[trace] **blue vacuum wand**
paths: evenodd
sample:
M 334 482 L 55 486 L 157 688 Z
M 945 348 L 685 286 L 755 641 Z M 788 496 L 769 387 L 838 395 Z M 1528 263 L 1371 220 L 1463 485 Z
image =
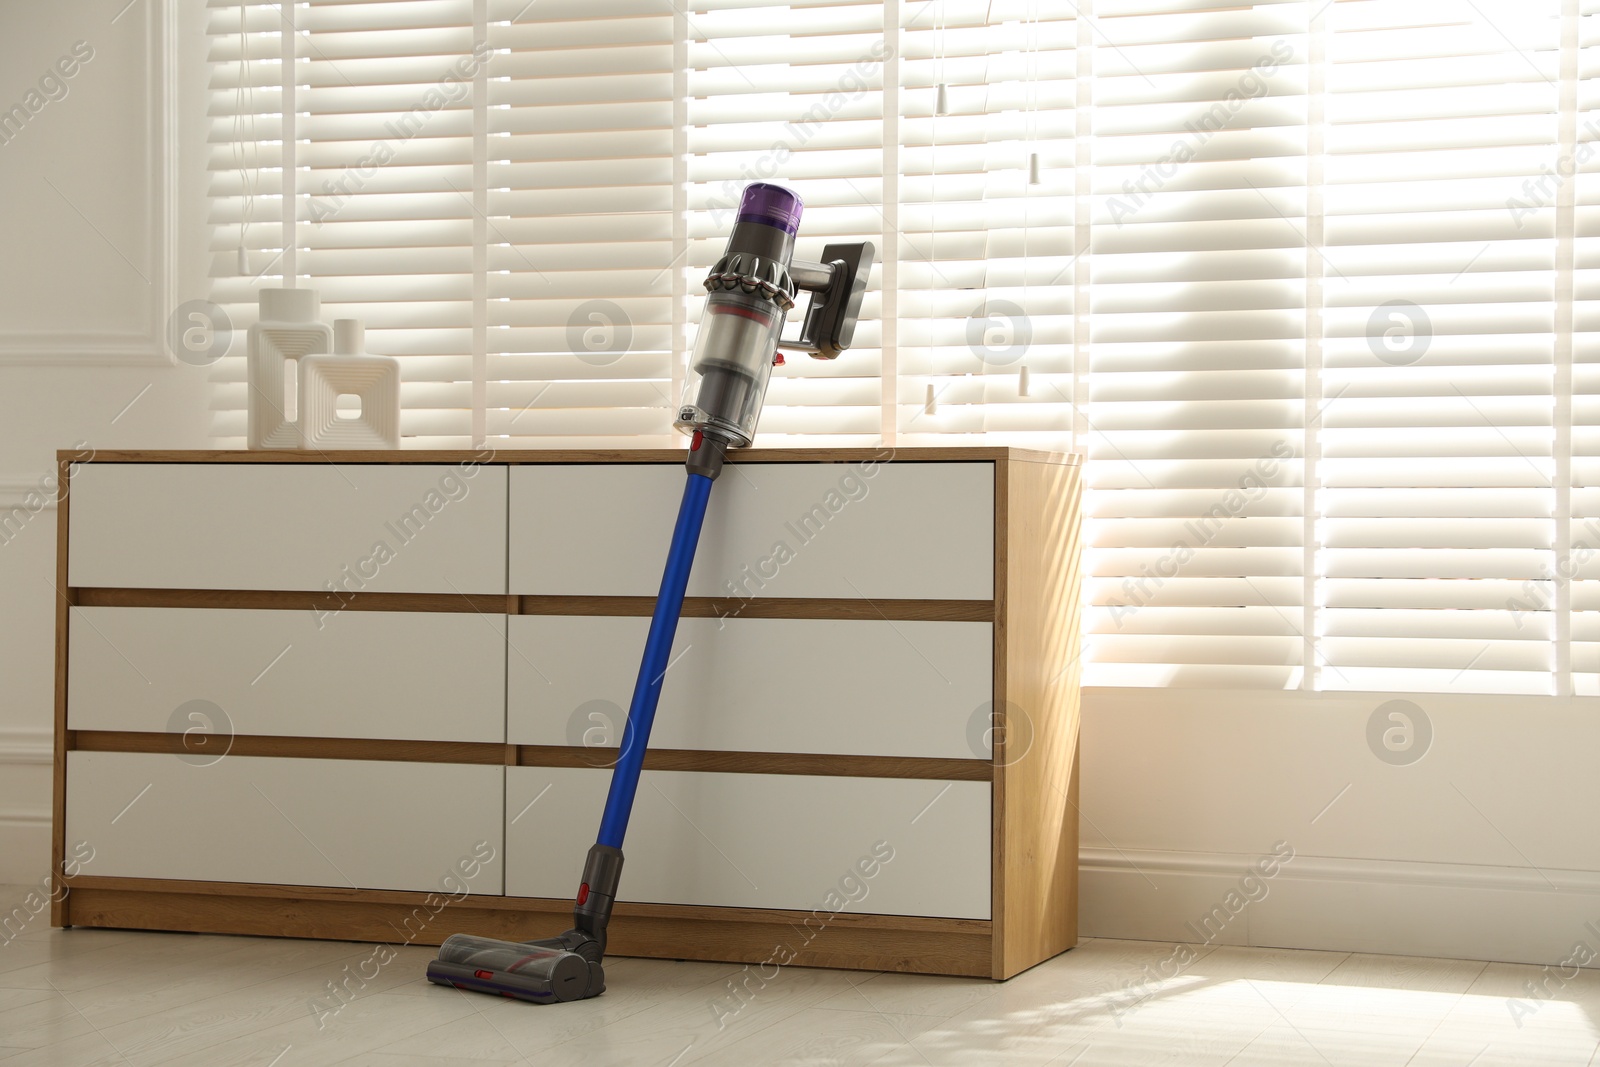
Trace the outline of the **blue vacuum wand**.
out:
M 797 350 L 831 360 L 850 345 L 875 252 L 870 242 L 826 245 L 821 262 L 795 261 L 791 255 L 803 207 L 796 193 L 773 184 L 755 183 L 746 188 L 727 248 L 706 278 L 707 304 L 691 363 L 691 375 L 675 426 L 691 436 L 685 486 L 596 843 L 589 851 L 575 902 L 573 928 L 557 937 L 519 943 L 459 934 L 446 938 L 426 974 L 436 984 L 544 1003 L 585 999 L 603 993 L 606 933 L 623 866 L 622 848 L 710 494 L 728 449 L 751 444 L 774 363 L 782 364 L 781 348 Z M 798 339 L 781 337 L 785 319 L 801 289 L 812 294 Z

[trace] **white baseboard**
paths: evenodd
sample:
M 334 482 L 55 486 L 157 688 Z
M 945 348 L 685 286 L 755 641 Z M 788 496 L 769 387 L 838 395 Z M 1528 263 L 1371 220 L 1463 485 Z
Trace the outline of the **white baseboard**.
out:
M 1270 878 L 1247 883 L 1250 897 L 1232 918 L 1225 902 L 1231 891 L 1242 901 L 1241 880 L 1259 857 L 1249 855 L 1085 848 L 1080 852 L 1080 927 L 1082 936 L 1397 954 L 1547 965 L 1567 959 L 1578 942 L 1600 955 L 1600 872 L 1354 859 L 1297 855 Z M 1211 925 L 1200 924 L 1206 914 L 1214 915 Z
M 7 764 L 34 765 L 50 765 L 53 758 L 53 737 L 49 730 L 11 727 L 0 727 L 0 767 Z
M 57 506 L 57 499 L 53 481 L 53 474 L 0 474 L 0 508 L 22 507 L 32 511 L 55 510 Z
M 51 824 L 49 811 L 0 810 L 0 885 L 35 885 L 49 875 L 51 868 Z
M 17 806 L 0 805 L 0 885 L 33 885 L 47 876 L 51 867 L 51 813 L 47 796 L 40 797 L 39 805 Z M 0 778 L 8 773 L 7 768 L 23 766 L 50 766 L 53 760 L 53 740 L 50 730 L 0 726 Z M 15 804 L 15 798 L 7 796 L 6 803 Z

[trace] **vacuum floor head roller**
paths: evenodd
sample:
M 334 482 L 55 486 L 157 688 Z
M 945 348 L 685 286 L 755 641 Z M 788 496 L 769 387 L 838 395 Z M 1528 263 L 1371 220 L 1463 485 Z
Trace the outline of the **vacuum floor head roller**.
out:
M 713 480 L 720 474 L 726 450 L 751 444 L 774 363 L 782 363 L 781 348 L 831 360 L 850 346 L 875 252 L 871 242 L 826 244 L 820 263 L 792 259 L 803 204 L 794 191 L 757 182 L 747 187 L 725 251 L 704 281 L 708 296 L 691 363 L 691 375 L 675 427 L 691 436 L 687 478 L 597 839 L 590 848 L 575 898 L 573 928 L 556 937 L 517 943 L 460 934 L 447 938 L 426 973 L 430 982 L 541 1003 L 586 999 L 605 990 L 602 962 L 607 929 L 623 866 L 622 846 Z M 798 339 L 781 337 L 787 314 L 801 290 L 811 293 Z

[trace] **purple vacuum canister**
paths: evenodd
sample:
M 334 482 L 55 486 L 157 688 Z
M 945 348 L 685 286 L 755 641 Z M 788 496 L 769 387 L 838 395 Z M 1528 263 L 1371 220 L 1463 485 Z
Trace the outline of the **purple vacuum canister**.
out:
M 795 285 L 788 273 L 803 207 L 800 195 L 782 186 L 755 182 L 745 189 L 737 218 L 724 253 L 705 280 L 708 297 L 690 365 L 691 373 L 675 425 L 685 433 L 708 432 L 735 448 L 751 444 L 787 314 L 794 305 Z
M 766 183 L 752 183 L 744 191 L 736 223 L 758 222 L 784 229 L 791 237 L 797 234 L 804 204 L 798 194 L 784 187 Z

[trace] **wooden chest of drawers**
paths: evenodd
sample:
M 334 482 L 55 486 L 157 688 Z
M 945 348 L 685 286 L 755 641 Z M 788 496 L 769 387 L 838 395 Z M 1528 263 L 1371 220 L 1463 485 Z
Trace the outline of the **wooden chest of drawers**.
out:
M 104 453 L 64 474 L 59 573 L 55 859 L 89 855 L 54 914 L 57 923 L 433 943 L 458 930 L 524 939 L 565 929 L 584 852 L 593 840 L 683 478 L 679 451 L 400 453 Z M 998 448 L 748 451 L 731 462 L 715 488 L 627 847 L 628 864 L 610 938 L 615 954 L 762 961 L 786 945 L 800 964 L 1008 977 L 1076 942 L 1078 482 L 1077 458 Z

